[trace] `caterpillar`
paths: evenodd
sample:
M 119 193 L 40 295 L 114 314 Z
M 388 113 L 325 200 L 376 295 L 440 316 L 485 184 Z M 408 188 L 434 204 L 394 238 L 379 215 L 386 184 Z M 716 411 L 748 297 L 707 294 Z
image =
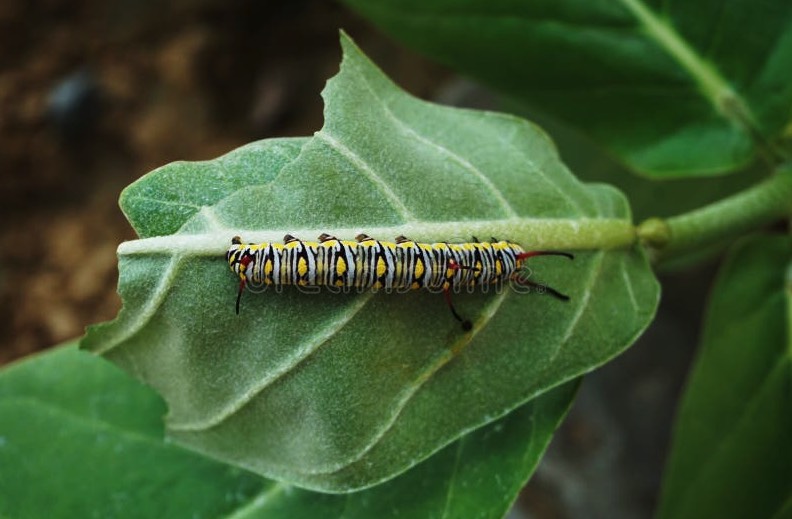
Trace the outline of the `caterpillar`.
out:
M 394 242 L 380 241 L 361 233 L 354 241 L 340 240 L 328 234 L 321 234 L 318 242 L 302 241 L 287 233 L 282 244 L 273 242 L 244 244 L 239 236 L 233 237 L 226 256 L 230 268 L 240 279 L 235 312 L 239 314 L 241 295 L 248 284 L 257 285 L 354 288 L 361 290 L 409 290 L 426 289 L 443 293 L 453 316 L 466 331 L 472 329 L 472 323 L 460 316 L 451 301 L 451 291 L 463 287 L 472 287 L 510 282 L 545 291 L 563 301 L 570 298 L 552 288 L 527 279 L 522 274 L 525 260 L 533 256 L 548 255 L 563 256 L 573 260 L 572 254 L 556 251 L 526 251 L 517 243 L 493 238 L 491 242 L 481 242 L 474 237 L 474 242 L 460 243 L 419 243 L 402 236 L 397 237 Z

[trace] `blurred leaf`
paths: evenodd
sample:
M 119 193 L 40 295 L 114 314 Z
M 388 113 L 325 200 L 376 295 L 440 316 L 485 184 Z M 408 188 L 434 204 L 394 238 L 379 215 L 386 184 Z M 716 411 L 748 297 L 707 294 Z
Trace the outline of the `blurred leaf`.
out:
M 582 181 L 606 183 L 618 188 L 629 200 L 634 220 L 640 222 L 650 217 L 668 217 L 694 210 L 753 186 L 769 175 L 765 164 L 756 164 L 733 175 L 700 177 L 654 178 L 633 175 L 611 155 L 579 131 L 557 120 L 535 111 L 525 110 L 511 102 L 506 110 L 521 115 L 538 124 L 553 138 L 565 163 Z
M 792 3 L 785 0 L 754 1 L 676 0 L 667 1 L 541 0 L 528 2 L 511 0 L 344 0 L 396 38 L 439 61 L 478 78 L 512 96 L 583 129 L 634 170 L 662 178 L 732 172 L 749 162 L 757 154 L 757 139 L 777 140 L 790 120 L 792 105 L 792 85 L 789 74 L 792 52 Z
M 577 385 L 574 381 L 551 391 L 491 425 L 469 434 L 398 478 L 373 489 L 346 495 L 319 494 L 290 487 L 207 459 L 162 440 L 163 403 L 155 393 L 137 383 L 109 364 L 69 346 L 58 348 L 0 371 L 0 516 L 18 519 L 111 517 L 120 519 L 161 517 L 194 519 L 224 517 L 286 519 L 307 517 L 382 518 L 502 518 L 537 463 L 552 433 L 572 401 Z
M 542 393 L 599 366 L 628 347 L 650 322 L 658 300 L 658 285 L 640 249 L 603 249 L 632 242 L 634 233 L 623 197 L 610 187 L 581 185 L 564 167 L 547 137 L 532 124 L 512 116 L 442 107 L 416 100 L 395 86 L 345 38 L 342 71 L 326 86 L 326 125 L 285 165 L 258 155 L 270 152 L 266 143 L 236 151 L 234 174 L 252 183 L 199 210 L 175 234 L 130 242 L 120 246 L 120 290 L 125 306 L 116 321 L 92 328 L 82 346 L 104 355 L 159 391 L 168 403 L 167 433 L 180 443 L 265 475 L 313 489 L 341 492 L 366 487 L 395 476 L 471 430 L 497 419 Z M 456 306 L 475 323 L 472 332 L 464 334 L 437 293 L 417 292 L 406 294 L 306 294 L 294 289 L 260 295 L 244 294 L 242 316 L 233 315 L 237 281 L 223 259 L 234 234 L 248 241 L 276 241 L 288 232 L 306 240 L 326 231 L 347 239 L 362 231 L 383 239 L 403 234 L 420 241 L 468 241 L 471 235 L 508 237 L 530 248 L 583 248 L 573 263 L 548 256 L 532 262 L 533 274 L 570 294 L 572 302 L 513 292 L 458 294 Z M 120 203 L 133 225 L 149 237 L 157 219 L 138 199 L 156 197 L 147 186 L 166 186 L 169 192 L 188 193 L 215 169 L 208 163 L 192 169 L 188 162 L 165 166 L 127 188 Z M 260 164 L 278 172 L 251 172 L 249 167 Z
M 558 145 L 563 160 L 581 180 L 607 183 L 617 188 L 627 196 L 636 223 L 651 217 L 669 217 L 695 210 L 749 188 L 769 176 L 762 166 L 757 164 L 734 175 L 711 177 L 695 177 L 659 179 L 652 179 L 631 174 L 594 144 L 569 128 L 547 119 L 542 119 L 538 121 Z M 682 254 L 677 253 L 667 257 L 653 257 L 653 267 L 656 273 L 685 270 L 704 263 L 712 263 L 726 251 L 734 242 L 732 237 L 717 243 Z
M 788 237 L 758 237 L 744 242 L 734 250 L 722 268 L 712 294 L 699 355 L 678 416 L 672 453 L 666 473 L 659 518 L 707 518 L 711 517 L 748 518 L 782 517 L 781 511 L 792 499 L 792 341 L 792 245 Z
M 158 517 L 179 518 L 220 517 L 250 501 L 266 483 L 258 477 L 229 466 L 210 461 L 177 447 L 162 442 L 161 417 L 165 409 L 161 399 L 108 363 L 81 352 L 72 345 L 18 363 L 0 371 L 0 514 L 16 519 L 112 517 Z

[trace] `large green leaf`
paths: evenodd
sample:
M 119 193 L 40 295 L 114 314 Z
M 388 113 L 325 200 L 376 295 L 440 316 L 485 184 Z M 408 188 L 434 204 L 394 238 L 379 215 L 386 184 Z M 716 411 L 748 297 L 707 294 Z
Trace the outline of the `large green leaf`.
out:
M 619 189 L 628 198 L 634 220 L 640 222 L 651 217 L 668 217 L 695 210 L 749 188 L 770 175 L 766 164 L 754 164 L 734 175 L 718 176 L 666 178 L 662 180 L 631 174 L 610 154 L 580 132 L 556 119 L 542 115 L 537 112 L 525 112 L 512 104 L 508 107 L 524 113 L 526 117 L 539 125 L 552 136 L 566 165 L 583 181 L 606 183 Z
M 786 0 L 755 1 L 677 0 L 536 0 L 344 0 L 395 37 L 442 62 L 474 76 L 531 105 L 582 128 L 636 170 L 659 177 L 710 175 L 735 170 L 757 155 L 757 140 L 773 141 L 780 136 L 792 113 L 792 83 L 789 72 L 792 61 L 792 4 Z
M 18 363 L 0 371 L 0 514 L 15 519 L 113 517 L 161 517 L 178 518 L 219 517 L 251 500 L 262 489 L 263 480 L 233 467 L 213 462 L 163 441 L 161 417 L 165 409 L 161 399 L 150 389 L 144 387 L 110 364 L 78 350 L 72 344 Z
M 154 171 L 147 177 L 147 181 L 137 183 L 121 200 L 122 206 L 135 230 L 140 238 L 174 234 L 183 228 L 188 220 L 203 217 L 211 217 L 211 212 L 198 215 L 201 210 L 210 208 L 241 189 L 270 183 L 283 167 L 296 157 L 308 138 L 283 138 L 255 142 L 226 155 L 210 161 L 196 162 L 177 162 Z
M 151 212 L 158 188 L 196 204 L 192 191 L 221 169 L 250 183 L 192 212 L 176 233 L 125 243 L 120 248 L 120 291 L 125 306 L 116 321 L 91 329 L 82 346 L 104 355 L 157 389 L 169 404 L 168 435 L 183 444 L 260 473 L 313 489 L 344 491 L 366 487 L 400 473 L 462 435 L 509 412 L 547 390 L 599 366 L 628 347 L 652 319 L 659 288 L 641 250 L 630 246 L 635 236 L 624 197 L 610 187 L 581 185 L 564 167 L 547 137 L 532 124 L 512 116 L 447 108 L 422 102 L 399 90 L 345 38 L 342 71 L 326 86 L 326 126 L 311 139 L 248 145 L 214 163 L 178 163 L 161 168 L 129 187 L 122 196 L 122 208 L 143 237 L 174 227 L 182 212 L 167 209 L 168 226 L 159 225 Z M 467 241 L 471 235 L 508 237 L 530 248 L 581 249 L 574 263 L 554 257 L 537 258 L 531 265 L 536 277 L 571 295 L 571 302 L 505 290 L 495 293 L 459 294 L 455 304 L 475 324 L 471 333 L 463 332 L 438 294 L 305 294 L 296 290 L 244 295 L 241 316 L 234 315 L 235 279 L 222 258 L 232 236 L 239 234 L 247 241 L 279 240 L 288 232 L 307 240 L 327 231 L 347 239 L 362 231 L 384 240 L 403 234 L 418 240 Z M 271 160 L 274 149 L 285 161 Z
M 401 476 L 375 488 L 346 495 L 319 494 L 291 487 L 202 457 L 163 440 L 163 402 L 151 389 L 145 388 L 108 363 L 70 347 L 59 348 L 0 371 L 0 516 L 17 519 L 132 518 L 257 518 L 278 519 L 343 517 L 347 519 L 392 518 L 502 518 L 537 463 L 552 433 L 571 402 L 577 385 L 573 381 L 536 399 L 502 419 L 462 438 Z
M 788 517 L 792 493 L 792 245 L 788 237 L 760 237 L 743 242 L 730 256 L 720 273 L 711 297 L 700 352 L 677 421 L 673 450 L 667 471 L 659 518 L 707 518 L 711 517 L 752 518 Z

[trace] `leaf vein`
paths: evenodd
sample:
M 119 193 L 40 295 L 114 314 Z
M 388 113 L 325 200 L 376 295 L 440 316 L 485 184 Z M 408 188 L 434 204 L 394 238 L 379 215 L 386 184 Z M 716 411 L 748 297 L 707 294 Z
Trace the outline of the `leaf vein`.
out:
M 96 349 L 95 353 L 104 355 L 132 337 L 142 329 L 144 325 L 150 321 L 164 301 L 171 288 L 174 279 L 177 274 L 183 257 L 175 253 L 172 257 L 147 303 L 137 315 L 121 331 L 119 335 L 112 340 L 106 340 L 103 347 Z
M 662 19 L 641 0 L 619 0 L 628 12 L 641 24 L 647 35 L 689 74 L 704 96 L 721 116 L 737 124 L 747 133 L 751 135 L 758 131 L 753 122 L 754 119 L 745 101 L 730 85 L 712 63 L 705 60 L 676 30 L 671 24 L 669 19 Z
M 632 283 L 626 268 L 625 267 L 624 262 L 626 259 L 625 257 L 621 263 L 621 275 L 625 283 L 625 286 L 632 306 L 636 311 L 639 309 L 639 305 L 635 295 L 632 287 Z
M 472 341 L 475 336 L 483 330 L 495 315 L 507 297 L 508 291 L 502 291 L 485 306 L 479 318 L 474 321 L 472 330 L 466 333 L 440 355 L 436 359 L 427 369 L 420 373 L 412 384 L 406 386 L 405 390 L 392 408 L 392 414 L 371 440 L 349 463 L 354 463 L 364 456 L 382 440 L 386 434 L 390 431 L 409 402 L 431 377 L 452 360 L 458 357 L 462 352 Z
M 377 93 L 368 80 L 365 74 L 360 74 L 366 87 L 374 98 L 380 103 L 386 116 L 390 119 L 403 131 L 417 140 L 421 143 L 435 150 L 448 157 L 453 161 L 472 174 L 485 186 L 498 202 L 507 217 L 515 217 L 519 215 L 514 209 L 498 187 L 478 168 L 472 163 L 450 149 L 438 143 L 419 133 L 406 123 L 396 116 L 386 101 Z
M 251 499 L 243 506 L 234 511 L 230 515 L 226 515 L 226 519 L 244 519 L 250 517 L 259 517 L 258 512 L 265 508 L 271 503 L 273 499 L 278 497 L 286 491 L 291 486 L 276 481 L 270 486 L 263 490 Z
M 305 347 L 299 350 L 280 367 L 267 372 L 264 377 L 233 401 L 229 405 L 205 420 L 179 424 L 169 423 L 168 428 L 175 431 L 187 431 L 204 430 L 219 425 L 251 402 L 258 395 L 291 372 L 330 340 L 364 308 L 372 299 L 374 292 L 366 292 L 355 300 L 344 312 L 336 316 L 329 324 L 312 337 L 312 341 L 307 343 Z
M 570 196 L 554 181 L 547 177 L 545 173 L 523 149 L 515 145 L 512 138 L 510 138 L 505 142 L 510 148 L 520 154 L 537 175 L 540 178 L 544 181 L 544 183 L 557 192 L 562 200 L 569 202 L 572 207 L 584 214 L 587 213 L 582 208 L 579 202 L 575 200 Z
M 686 489 L 678 509 L 684 511 L 697 496 L 694 490 L 702 479 L 706 477 L 713 464 L 723 452 L 727 452 L 734 447 L 731 444 L 738 430 L 759 405 L 759 399 L 765 392 L 776 376 L 783 376 L 784 372 L 790 368 L 789 359 L 783 354 L 779 354 L 778 358 L 773 367 L 768 371 L 767 375 L 759 386 L 755 388 L 750 397 L 742 407 L 736 419 L 730 421 L 728 430 L 724 431 L 715 448 L 711 450 L 709 457 L 699 463 L 697 474 L 691 478 L 687 478 Z
M 370 167 L 363 159 L 354 152 L 332 136 L 323 129 L 314 135 L 321 140 L 349 161 L 370 180 L 375 187 L 384 195 L 390 204 L 400 215 L 405 221 L 415 221 L 415 218 L 398 196 L 377 172 Z
M 73 410 L 61 407 L 37 397 L 24 395 L 12 395 L 9 397 L 3 397 L 0 402 L 16 402 L 24 404 L 29 407 L 38 407 L 62 416 L 68 417 L 78 423 L 86 426 L 95 431 L 96 428 L 103 428 L 129 440 L 138 442 L 156 448 L 164 448 L 165 445 L 160 437 L 149 436 L 137 431 L 122 428 L 115 424 L 100 419 L 94 418 L 78 413 Z
M 588 307 L 592 292 L 591 288 L 596 282 L 602 268 L 604 257 L 604 252 L 600 250 L 597 254 L 596 264 L 590 267 L 591 271 L 589 276 L 585 284 L 586 289 L 576 312 L 566 329 L 558 347 L 552 357 L 550 364 L 551 364 L 564 345 L 569 341 L 585 311 Z
M 203 206 L 200 213 L 204 218 L 208 225 L 209 225 L 210 229 L 220 231 L 222 230 L 231 232 L 231 230 L 222 223 L 219 218 L 217 213 L 212 206 Z
M 462 456 L 463 446 L 465 442 L 465 437 L 462 437 L 456 442 L 455 457 L 453 466 L 448 481 L 445 503 L 443 509 L 442 519 L 445 519 L 448 515 L 453 498 L 456 478 L 459 470 L 460 461 Z
M 199 210 L 206 206 L 185 202 L 168 200 L 160 199 L 148 196 L 140 195 L 133 195 L 127 200 L 134 200 L 147 201 L 163 205 L 175 206 L 180 207 L 184 207 Z

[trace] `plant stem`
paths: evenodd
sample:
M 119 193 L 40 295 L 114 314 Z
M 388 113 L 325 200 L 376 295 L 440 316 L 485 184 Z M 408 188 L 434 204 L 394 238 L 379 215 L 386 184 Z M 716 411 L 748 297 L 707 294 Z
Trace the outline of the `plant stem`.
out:
M 663 220 L 654 218 L 645 221 L 638 227 L 638 235 L 642 242 L 654 250 L 662 258 L 695 250 L 722 240 L 738 236 L 779 219 L 792 214 L 792 166 L 787 165 L 778 170 L 772 177 L 740 193 L 696 210 Z
M 696 49 L 677 32 L 670 19 L 652 10 L 641 0 L 621 0 L 621 4 L 633 15 L 649 37 L 686 71 L 695 82 L 706 99 L 725 117 L 742 126 L 748 134 L 758 136 L 756 124 L 747 104 L 738 94 L 715 66 L 697 53 Z

